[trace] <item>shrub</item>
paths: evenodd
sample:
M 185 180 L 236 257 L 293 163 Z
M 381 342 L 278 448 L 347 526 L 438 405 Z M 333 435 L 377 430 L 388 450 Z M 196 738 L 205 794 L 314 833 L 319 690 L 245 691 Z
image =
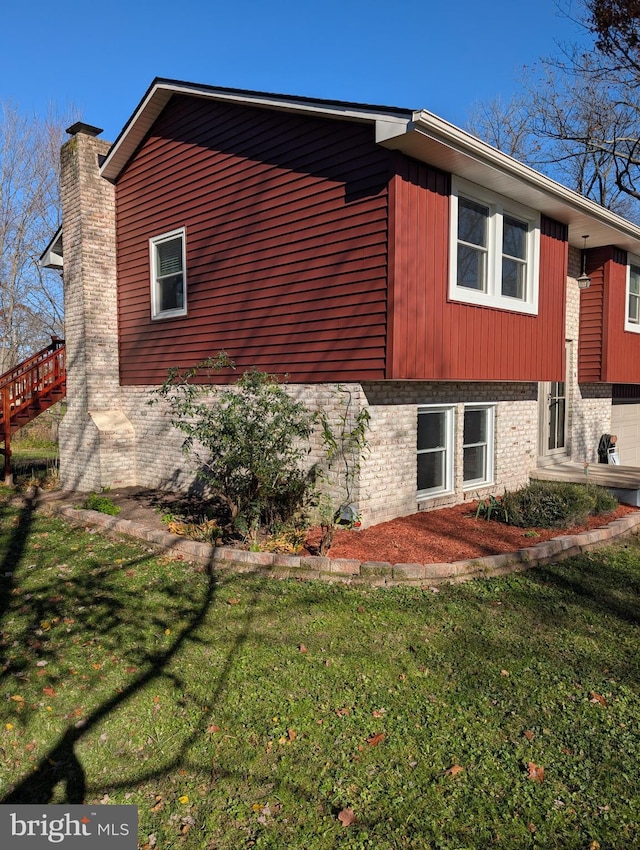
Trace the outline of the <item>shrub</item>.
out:
M 287 521 L 303 507 L 314 487 L 315 469 L 306 467 L 304 461 L 309 452 L 308 441 L 315 423 L 315 416 L 306 406 L 289 395 L 275 376 L 253 369 L 244 372 L 233 386 L 218 389 L 213 397 L 209 386 L 193 383 L 206 370 L 215 370 L 232 365 L 223 352 L 214 360 L 206 361 L 181 374 L 174 369 L 158 392 L 169 403 L 172 424 L 186 435 L 183 445 L 184 452 L 195 457 L 200 465 L 198 475 L 229 509 L 231 527 L 251 540 L 260 524 L 270 529 L 276 524 Z
M 121 513 L 121 508 L 115 504 L 110 498 L 101 494 L 92 493 L 87 496 L 82 506 L 84 509 L 97 511 L 112 516 L 116 516 Z
M 562 482 L 535 481 L 518 491 L 508 491 L 500 498 L 490 497 L 479 504 L 476 515 L 506 523 L 517 527 L 564 528 L 584 524 L 589 516 L 607 513 L 615 509 L 617 502 L 606 489 L 591 485 L 585 485 Z

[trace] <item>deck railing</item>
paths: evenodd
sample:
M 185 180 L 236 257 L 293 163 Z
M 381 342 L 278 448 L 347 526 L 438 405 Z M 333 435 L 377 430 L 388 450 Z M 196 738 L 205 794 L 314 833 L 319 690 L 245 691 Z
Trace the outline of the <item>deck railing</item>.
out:
M 0 376 L 0 439 L 4 444 L 2 451 L 4 455 L 4 473 L 5 481 L 11 478 L 11 435 L 61 399 L 66 394 L 66 368 L 64 340 L 53 337 L 50 345 L 34 354 Z

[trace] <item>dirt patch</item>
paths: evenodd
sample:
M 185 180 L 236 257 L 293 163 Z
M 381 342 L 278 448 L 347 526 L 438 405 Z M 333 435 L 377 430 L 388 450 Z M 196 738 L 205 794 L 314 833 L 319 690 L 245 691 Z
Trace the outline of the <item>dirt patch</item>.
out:
M 522 529 L 474 518 L 475 504 L 464 503 L 453 507 L 414 514 L 357 531 L 337 531 L 329 556 L 333 558 L 352 558 L 362 561 L 379 561 L 393 563 L 444 563 L 515 551 L 561 535 L 580 532 L 603 526 L 614 519 L 636 511 L 632 506 L 620 505 L 616 511 L 604 517 L 592 518 L 588 524 L 565 530 Z M 202 503 L 197 497 L 186 497 L 155 490 L 144 490 L 137 488 L 122 488 L 105 493 L 121 510 L 119 517 L 143 524 L 150 528 L 166 530 L 167 526 L 163 519 L 169 515 L 188 515 L 194 522 L 201 522 L 205 515 Z M 320 535 L 318 530 L 312 530 L 307 537 L 308 552 L 315 554 Z M 79 506 L 84 497 L 71 498 L 67 495 L 64 500 Z

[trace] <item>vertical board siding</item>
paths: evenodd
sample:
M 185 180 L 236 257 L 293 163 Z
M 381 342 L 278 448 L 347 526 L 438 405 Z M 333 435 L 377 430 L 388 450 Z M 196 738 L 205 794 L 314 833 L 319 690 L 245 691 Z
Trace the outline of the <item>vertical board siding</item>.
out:
M 388 187 L 391 154 L 374 143 L 372 126 L 173 96 L 117 183 L 117 253 L 121 382 L 128 385 L 161 383 L 171 366 L 188 366 L 224 348 L 240 369 L 252 367 L 288 374 L 291 381 L 374 380 L 384 377 L 386 352 Z M 187 233 L 187 317 L 150 320 L 149 238 L 185 226 Z
M 612 247 L 610 256 L 606 264 L 605 283 L 605 306 L 603 321 L 605 330 L 604 338 L 602 380 L 611 383 L 640 383 L 640 334 L 625 330 L 625 323 L 627 312 L 627 253 Z
M 566 226 L 542 216 L 540 246 L 539 306 L 537 316 L 463 304 L 448 300 L 450 176 L 422 163 L 398 160 L 390 194 L 390 238 L 394 246 L 390 271 L 390 344 L 387 377 L 391 379 L 533 381 L 564 380 L 564 323 L 568 251 Z
M 611 246 L 588 251 L 586 269 L 591 279 L 590 287 L 581 293 L 579 356 L 579 378 L 580 382 L 640 383 L 640 334 L 624 330 L 627 307 L 626 291 L 627 275 L 627 257 L 625 252 Z

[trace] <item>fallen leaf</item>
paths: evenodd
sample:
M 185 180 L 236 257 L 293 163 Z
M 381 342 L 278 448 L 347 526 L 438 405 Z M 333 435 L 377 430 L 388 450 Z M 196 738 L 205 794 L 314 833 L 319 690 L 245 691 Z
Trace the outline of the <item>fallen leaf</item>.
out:
M 42 689 L 44 694 L 50 697 L 54 697 L 57 695 L 54 687 L 52 686 L 47 686 Z
M 151 807 L 150 812 L 155 813 L 161 810 L 164 806 L 164 800 L 160 797 L 156 797 L 156 803 Z
M 503 677 L 509 677 L 510 675 L 509 671 L 505 670 L 507 669 L 502 669 L 500 672 Z
M 528 777 L 532 780 L 541 783 L 544 781 L 544 773 L 545 775 L 544 767 L 536 765 L 534 762 L 528 762 L 527 769 L 528 767 Z
M 386 714 L 385 709 L 380 709 L 382 710 L 373 710 L 372 715 L 373 717 L 378 719 L 383 717 Z
M 188 795 L 183 795 L 178 798 L 179 802 L 184 805 L 188 803 L 189 803 L 189 799 Z
M 231 598 L 229 599 L 228 600 L 228 604 L 231 605 L 238 605 L 240 601 L 238 598 Z
M 449 768 L 444 773 L 453 777 L 457 776 L 459 774 L 464 771 L 464 767 L 458 764 L 455 764 Z
M 292 741 L 296 739 L 296 733 L 294 729 L 288 729 L 288 737 L 290 741 Z
M 344 707 L 339 709 L 335 709 L 335 712 L 337 716 L 347 716 L 351 713 L 351 709 L 347 707 Z
M 607 703 L 606 699 L 601 695 L 595 692 L 591 691 L 589 695 L 590 697 L 590 702 L 594 703 L 598 703 L 606 707 Z
M 337 817 L 343 826 L 343 827 L 347 827 L 357 822 L 356 815 L 352 809 L 344 809 L 340 811 Z
M 371 746 L 376 746 L 380 743 L 385 739 L 385 733 L 378 733 L 367 739 L 367 743 Z
M 303 644 L 300 644 L 298 648 L 301 653 L 307 653 L 308 651 L 307 647 Z
M 207 731 L 212 734 L 216 733 L 220 731 L 220 727 L 214 724 L 211 725 L 207 727 Z
M 11 698 L 11 700 L 19 703 L 24 703 L 24 698 L 20 695 L 13 695 L 9 698 Z
M 535 733 L 531 730 L 525 730 L 523 734 L 524 734 L 524 736 L 528 741 L 532 741 L 535 737 Z

